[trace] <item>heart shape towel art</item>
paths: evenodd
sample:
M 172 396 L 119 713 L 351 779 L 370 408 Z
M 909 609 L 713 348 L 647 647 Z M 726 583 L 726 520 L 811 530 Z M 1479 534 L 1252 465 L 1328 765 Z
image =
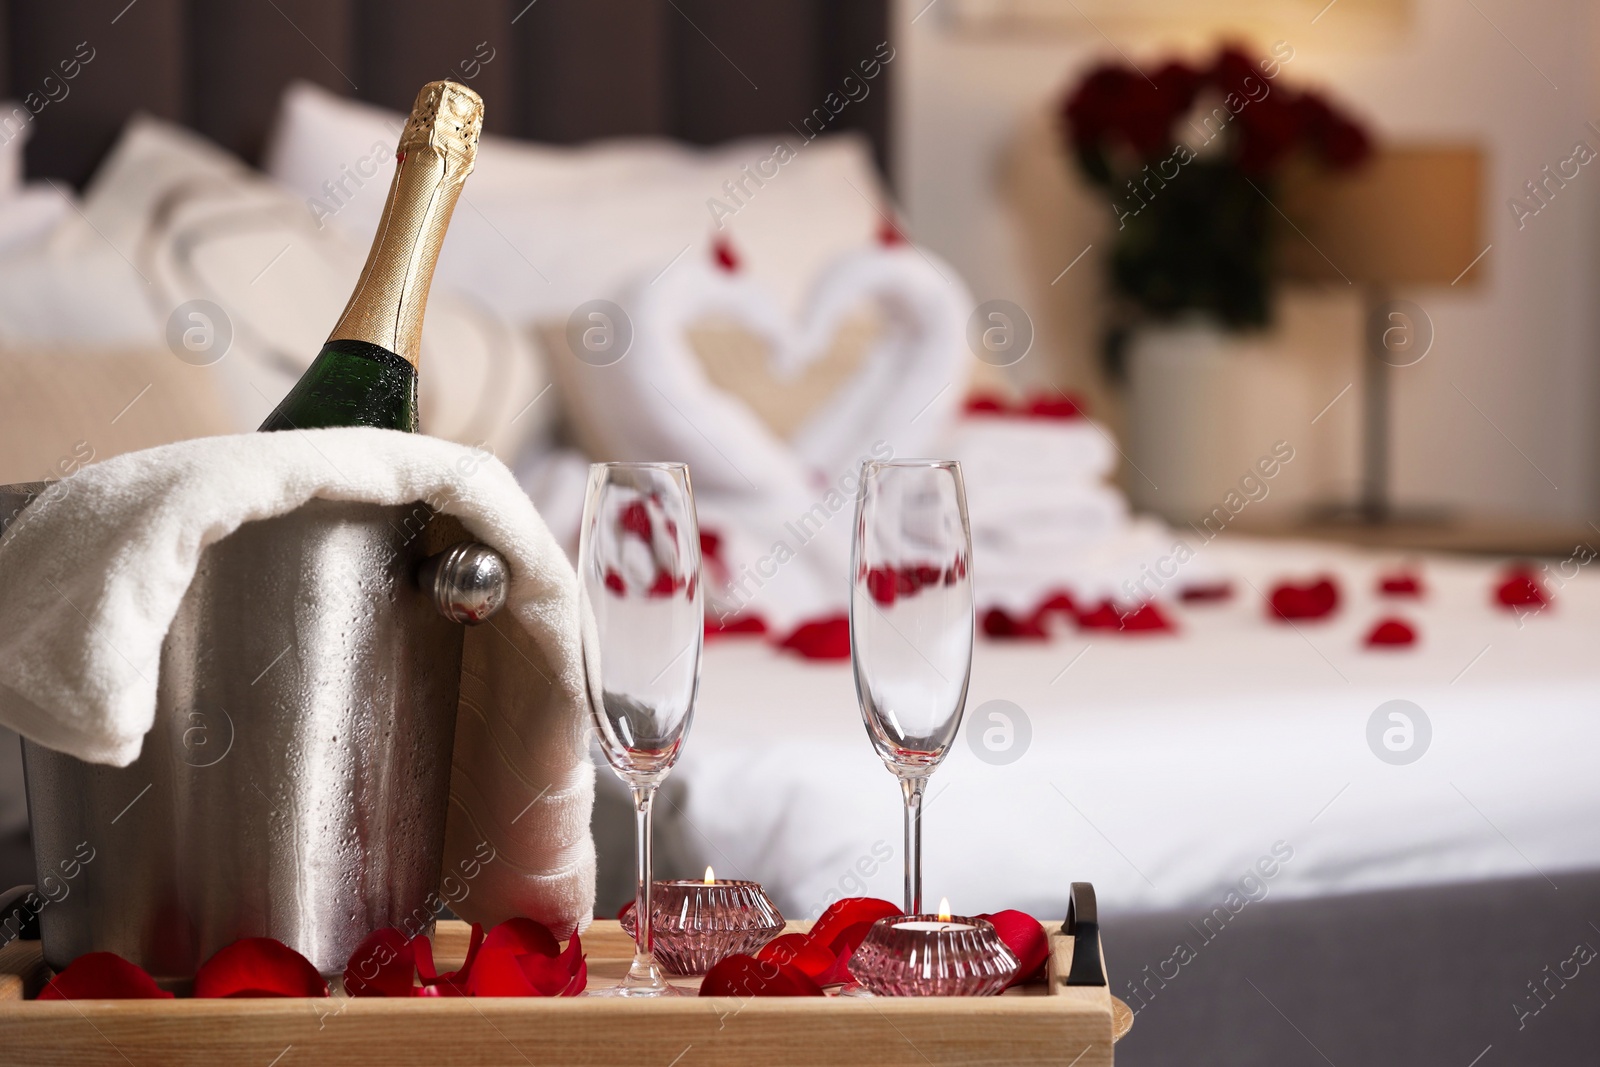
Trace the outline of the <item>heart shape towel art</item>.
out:
M 560 374 L 566 404 L 584 428 L 585 443 L 596 459 L 670 458 L 688 462 L 707 544 L 710 624 L 758 620 L 779 635 L 816 620 L 842 617 L 846 609 L 851 517 L 862 460 L 925 457 L 938 454 L 961 407 L 972 357 L 964 337 L 973 301 L 953 269 L 904 241 L 884 239 L 839 257 L 819 275 L 801 315 L 795 320 L 744 270 L 726 241 L 675 263 L 653 278 L 641 279 L 621 295 L 632 336 L 631 348 L 614 360 L 565 357 Z M 767 351 L 767 371 L 781 385 L 796 382 L 827 353 L 845 322 L 865 310 L 874 312 L 876 331 L 865 355 L 836 391 L 805 416 L 786 440 L 741 399 L 713 382 L 690 340 L 690 328 L 707 321 L 728 322 L 760 339 Z

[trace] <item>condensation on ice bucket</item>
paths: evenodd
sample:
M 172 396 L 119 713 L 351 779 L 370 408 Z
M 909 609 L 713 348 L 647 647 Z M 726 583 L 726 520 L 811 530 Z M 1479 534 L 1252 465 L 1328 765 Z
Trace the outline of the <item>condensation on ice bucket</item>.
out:
M 207 549 L 163 645 L 155 720 L 139 758 L 128 768 L 93 765 L 25 740 L 23 757 L 40 889 L 50 876 L 59 888 L 38 915 L 46 963 L 58 970 L 85 951 L 114 951 L 164 980 L 186 979 L 214 951 L 243 936 L 271 936 L 300 951 L 324 974 L 339 973 L 364 935 L 382 926 L 426 927 L 435 917 L 464 628 L 445 614 L 482 620 L 504 601 L 505 561 L 480 545 L 463 548 L 460 524 L 419 504 L 396 507 L 316 500 L 285 516 L 248 523 Z M 43 487 L 0 487 L 0 530 Z M 453 605 L 441 594 L 452 580 L 468 592 Z M 76 877 L 63 881 L 59 865 L 77 859 Z

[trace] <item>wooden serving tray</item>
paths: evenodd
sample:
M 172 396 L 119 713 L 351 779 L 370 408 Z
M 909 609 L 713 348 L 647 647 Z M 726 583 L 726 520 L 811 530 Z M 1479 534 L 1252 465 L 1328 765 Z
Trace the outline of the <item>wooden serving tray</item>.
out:
M 1052 944 L 1048 983 L 989 998 L 677 998 L 647 1002 L 594 998 L 350 998 L 338 993 L 327 999 L 204 999 L 34 1002 L 49 975 L 37 941 L 13 941 L 0 955 L 0 1060 L 39 1065 L 186 1065 L 436 1067 L 449 1064 L 586 1065 L 636 1064 L 663 1067 L 830 1067 L 868 1063 L 875 1067 L 911 1067 L 963 1063 L 1110 1067 L 1113 1042 L 1131 1023 L 1131 1012 L 1102 985 L 1071 984 L 1075 937 L 1048 923 Z M 583 935 L 591 989 L 620 981 L 632 957 L 632 942 L 615 921 L 598 921 Z M 439 968 L 458 967 L 467 947 L 467 925 L 441 921 L 432 939 Z M 1084 921 L 1078 935 L 1091 939 L 1094 970 L 1099 971 L 1098 930 Z M 810 923 L 790 923 L 788 930 L 806 930 Z M 681 981 L 694 990 L 698 978 Z

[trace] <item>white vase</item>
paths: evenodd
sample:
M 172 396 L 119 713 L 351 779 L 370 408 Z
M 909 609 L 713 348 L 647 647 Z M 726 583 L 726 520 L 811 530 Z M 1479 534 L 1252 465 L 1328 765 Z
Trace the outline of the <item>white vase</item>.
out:
M 1231 333 L 1207 321 L 1145 327 L 1136 331 L 1128 352 L 1128 491 L 1136 507 L 1179 523 L 1200 522 L 1225 507 L 1230 522 L 1252 508 L 1252 521 L 1305 499 L 1307 486 L 1290 458 L 1306 445 L 1307 382 L 1296 363 L 1273 349 L 1265 333 Z M 1261 472 L 1276 469 L 1270 479 Z

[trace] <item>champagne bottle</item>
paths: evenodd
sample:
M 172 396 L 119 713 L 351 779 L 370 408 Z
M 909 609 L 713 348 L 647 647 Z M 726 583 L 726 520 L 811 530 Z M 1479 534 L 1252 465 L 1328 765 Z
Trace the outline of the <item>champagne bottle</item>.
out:
M 417 431 L 417 368 L 426 299 L 440 247 L 465 179 L 473 168 L 483 117 L 483 101 L 473 90 L 449 81 L 433 81 L 422 88 L 398 143 L 396 171 L 369 255 L 350 300 L 315 361 L 259 428 L 264 431 L 359 425 Z

